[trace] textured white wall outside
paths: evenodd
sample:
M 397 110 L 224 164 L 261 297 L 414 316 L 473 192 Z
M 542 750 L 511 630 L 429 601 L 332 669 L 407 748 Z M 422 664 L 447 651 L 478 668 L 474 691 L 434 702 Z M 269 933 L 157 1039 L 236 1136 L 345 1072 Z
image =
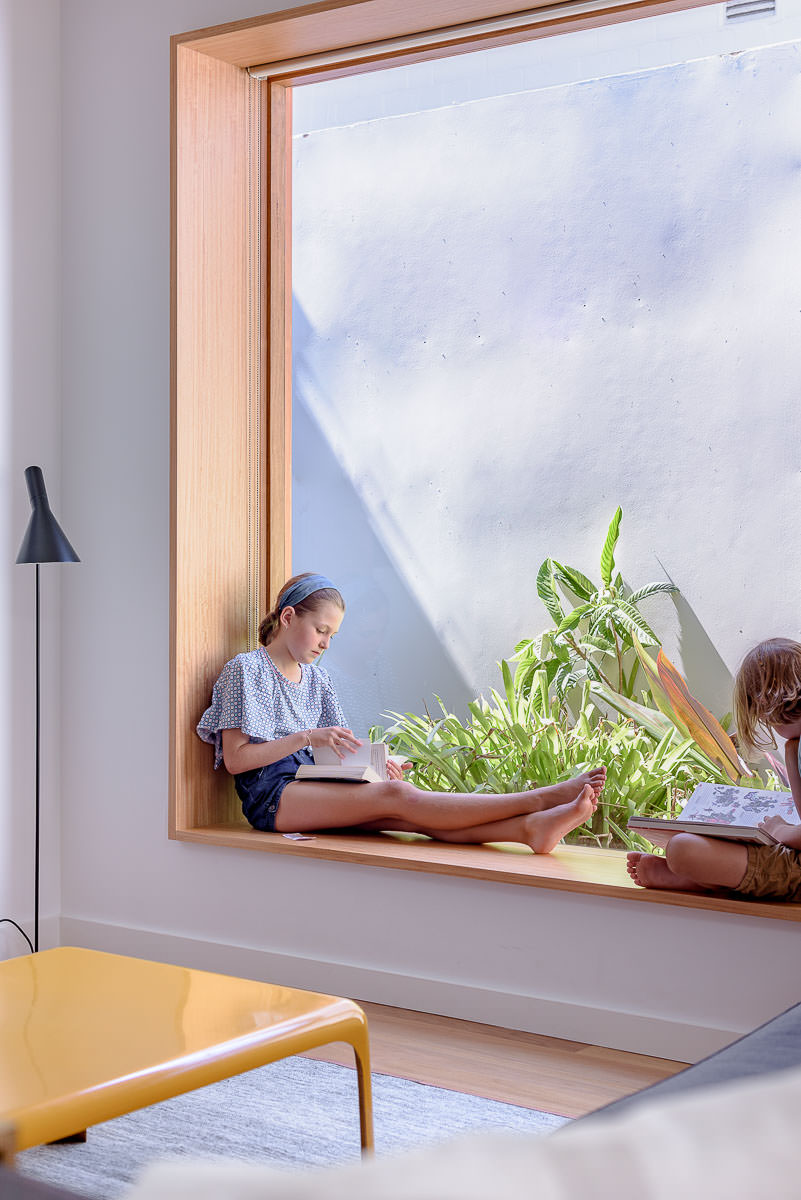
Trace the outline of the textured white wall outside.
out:
M 801 0 L 779 0 L 775 14 L 727 22 L 723 5 L 713 5 L 597 28 L 471 54 L 313 85 L 294 90 L 293 127 L 299 133 L 479 99 L 674 64 L 722 53 L 731 53 L 801 38 Z
M 57 0 L 0 0 L 0 491 L 0 628 L 0 715 L 4 746 L 0 794 L 0 917 L 12 917 L 33 937 L 34 885 L 34 766 L 35 760 L 34 567 L 14 564 L 30 512 L 23 470 L 30 464 L 42 465 L 52 505 L 68 530 L 71 526 L 60 505 L 60 80 L 59 57 L 60 5 Z M 60 843 L 61 781 L 59 769 L 60 701 L 60 570 L 53 567 L 41 567 L 42 635 L 41 853 L 40 944 L 57 936 L 60 907 Z M 0 925 L 0 958 L 26 951 L 25 942 L 11 925 Z
M 595 575 L 604 530 L 618 502 L 625 511 L 619 564 L 635 587 L 667 572 L 682 591 L 676 608 L 662 596 L 648 610 L 701 696 L 722 714 L 730 705 L 729 673 L 751 642 L 779 631 L 796 632 L 801 529 L 794 517 L 799 497 L 797 381 L 801 366 L 801 246 L 796 231 L 801 141 L 801 43 L 792 44 L 311 133 L 295 139 L 294 244 L 296 402 L 318 433 L 318 455 L 298 444 L 296 567 L 322 566 L 361 595 L 375 583 L 387 614 L 380 650 L 383 668 L 403 680 L 403 706 L 429 700 L 432 676 L 451 705 L 496 683 L 495 661 L 550 622 L 535 593 L 536 568 L 548 553 Z M 319 450 L 326 447 L 346 478 L 333 490 L 328 475 L 316 491 Z M 349 617 L 328 662 L 353 670 Z M 765 560 L 767 512 L 780 554 Z

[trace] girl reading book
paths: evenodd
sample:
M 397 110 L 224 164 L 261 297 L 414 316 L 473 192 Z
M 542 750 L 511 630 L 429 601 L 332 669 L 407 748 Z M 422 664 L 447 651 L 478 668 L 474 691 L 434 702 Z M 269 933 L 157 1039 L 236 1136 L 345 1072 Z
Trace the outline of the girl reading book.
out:
M 762 845 L 709 838 L 686 832 L 671 835 L 663 857 L 639 852 L 628 853 L 628 870 L 634 881 L 642 887 L 692 891 L 730 890 L 752 897 L 801 900 L 801 826 L 775 814 L 760 822 L 758 828 L 776 840 L 774 845 Z M 734 682 L 734 712 L 739 738 L 744 751 L 776 746 L 775 735 L 785 740 L 785 763 L 795 808 L 801 818 L 801 776 L 799 772 L 799 739 L 801 735 L 801 644 L 784 637 L 761 642 L 745 656 Z
M 389 779 L 383 782 L 357 783 L 294 779 L 299 765 L 313 762 L 312 749 L 330 746 L 342 760 L 361 743 L 349 728 L 328 674 L 317 661 L 341 626 L 345 605 L 339 590 L 324 576 L 309 573 L 291 578 L 280 591 L 276 605 L 259 626 L 259 649 L 238 655 L 226 664 L 214 687 L 211 704 L 196 727 L 199 737 L 215 746 L 215 769 L 222 763 L 233 776 L 245 817 L 254 828 L 268 832 L 311 831 L 348 828 L 363 831 L 396 830 L 424 833 L 438 840 L 460 843 L 515 841 L 524 843 L 537 853 L 549 853 L 566 833 L 584 823 L 594 811 L 606 778 L 603 766 L 564 782 L 519 793 L 493 795 L 427 792 L 403 779 L 400 766 L 389 760 Z

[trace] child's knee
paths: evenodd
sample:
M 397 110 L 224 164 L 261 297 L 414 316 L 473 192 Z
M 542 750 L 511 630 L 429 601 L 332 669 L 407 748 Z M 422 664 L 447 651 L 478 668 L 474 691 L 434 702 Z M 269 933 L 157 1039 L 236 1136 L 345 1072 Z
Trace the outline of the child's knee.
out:
M 677 833 L 670 838 L 665 854 L 668 865 L 676 874 L 682 875 L 691 874 L 693 865 L 697 860 L 699 853 L 705 849 L 705 843 L 697 835 L 689 833 Z
M 382 793 L 382 799 L 386 801 L 386 805 L 391 813 L 399 818 L 407 816 L 416 796 L 420 793 L 409 781 L 392 779 L 381 783 Z

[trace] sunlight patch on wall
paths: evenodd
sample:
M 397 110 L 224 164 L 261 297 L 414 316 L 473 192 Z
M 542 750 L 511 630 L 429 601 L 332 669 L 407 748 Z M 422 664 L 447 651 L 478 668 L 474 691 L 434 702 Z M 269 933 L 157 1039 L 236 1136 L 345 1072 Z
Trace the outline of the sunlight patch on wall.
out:
M 741 499 L 779 488 L 794 508 L 799 478 L 791 445 L 776 429 L 798 430 L 795 398 L 801 327 L 801 251 L 794 231 L 799 169 L 799 44 L 788 45 L 320 132 L 295 141 L 294 296 L 307 324 L 295 353 L 307 385 L 298 388 L 396 572 L 470 690 L 485 690 L 496 681 L 494 662 L 548 623 L 535 595 L 535 570 L 548 553 L 591 570 L 602 533 L 617 502 L 626 512 L 622 554 L 624 573 L 638 583 L 654 577 L 658 555 L 703 621 L 724 628 L 735 658 L 733 595 L 722 596 L 711 546 L 730 539 L 736 580 L 762 552 L 765 509 L 746 510 Z M 309 558 L 326 547 L 323 527 L 301 533 Z M 400 626 L 392 632 L 406 667 L 415 645 Z M 785 529 L 794 552 L 800 548 L 798 531 Z M 325 500 L 298 499 L 308 512 Z

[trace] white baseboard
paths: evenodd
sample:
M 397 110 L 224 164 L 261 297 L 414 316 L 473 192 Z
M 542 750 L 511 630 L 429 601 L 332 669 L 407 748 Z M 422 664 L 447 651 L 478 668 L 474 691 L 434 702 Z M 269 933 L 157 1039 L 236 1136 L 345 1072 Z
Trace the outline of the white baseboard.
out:
M 610 1008 L 591 1007 L 532 995 L 515 994 L 438 979 L 411 976 L 336 962 L 319 960 L 68 917 L 61 918 L 61 944 L 152 959 L 215 972 L 280 983 L 295 987 L 539 1034 L 691 1063 L 731 1042 L 745 1030 L 713 1028 Z

